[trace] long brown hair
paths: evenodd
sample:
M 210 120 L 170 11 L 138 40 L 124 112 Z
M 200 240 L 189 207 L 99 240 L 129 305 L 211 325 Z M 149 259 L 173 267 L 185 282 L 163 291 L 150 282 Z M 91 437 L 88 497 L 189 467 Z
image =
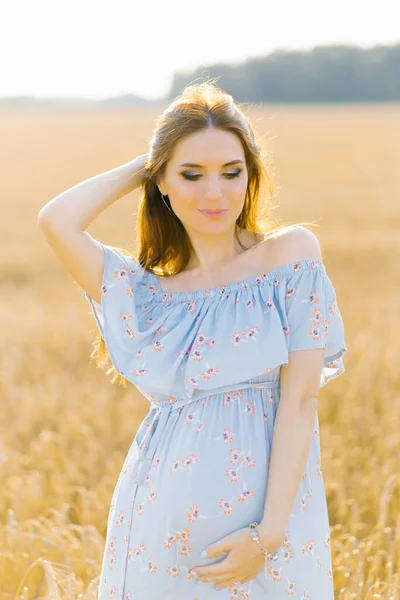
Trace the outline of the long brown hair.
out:
M 243 210 L 235 222 L 235 236 L 240 246 L 245 249 L 239 237 L 240 230 L 246 230 L 257 238 L 262 234 L 265 239 L 287 225 L 278 225 L 273 216 L 273 201 L 276 196 L 276 189 L 271 174 L 272 168 L 268 154 L 264 151 L 262 141 L 255 133 L 249 119 L 229 94 L 211 82 L 187 86 L 159 117 L 150 142 L 142 195 L 140 199 L 136 229 L 136 252 L 132 253 L 123 248 L 113 247 L 137 260 L 145 269 L 159 276 L 178 274 L 185 269 L 193 253 L 193 247 L 184 226 L 172 210 L 168 196 L 163 201 L 157 184 L 165 172 L 167 164 L 174 151 L 176 144 L 185 137 L 212 127 L 235 134 L 242 143 L 248 175 L 248 182 Z M 95 357 L 98 368 L 104 368 L 111 361 L 102 336 L 96 339 L 94 352 L 90 356 Z M 126 380 L 111 366 L 105 374 L 113 374 L 111 382 L 118 380 L 119 385 L 126 387 Z M 313 223 L 303 222 L 296 225 L 313 225 Z

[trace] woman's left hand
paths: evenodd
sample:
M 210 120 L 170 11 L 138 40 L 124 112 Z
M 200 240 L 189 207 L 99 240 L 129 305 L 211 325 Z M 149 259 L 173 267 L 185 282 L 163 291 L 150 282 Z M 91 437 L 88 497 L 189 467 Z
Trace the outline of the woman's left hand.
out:
M 264 554 L 256 542 L 252 538 L 248 526 L 223 538 L 217 542 L 210 545 L 205 549 L 207 553 L 207 558 L 217 558 L 222 552 L 229 552 L 224 560 L 205 566 L 194 567 L 190 571 L 199 575 L 197 581 L 206 582 L 215 582 L 214 588 L 218 589 L 229 586 L 235 583 L 244 583 L 252 579 L 264 568 L 265 562 Z M 282 544 L 284 539 L 274 540 L 271 538 L 267 541 L 265 537 L 261 540 L 260 534 L 260 542 L 267 552 L 275 552 Z

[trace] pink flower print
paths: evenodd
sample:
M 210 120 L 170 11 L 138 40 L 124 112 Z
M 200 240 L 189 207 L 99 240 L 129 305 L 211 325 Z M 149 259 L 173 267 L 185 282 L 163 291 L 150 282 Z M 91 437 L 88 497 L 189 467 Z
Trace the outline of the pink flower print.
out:
M 289 582 L 288 586 L 285 589 L 286 592 L 288 596 L 293 596 L 296 590 L 296 582 L 292 581 L 294 582 Z
M 150 306 L 141 306 L 140 308 L 140 312 L 145 313 L 149 312 L 150 308 Z
M 337 304 L 336 299 L 332 299 L 332 300 L 328 306 L 328 310 L 330 314 L 334 315 L 337 311 Z
M 124 369 L 120 368 L 118 368 L 118 373 L 124 377 L 125 377 L 125 373 Z
M 266 374 L 272 371 L 275 368 L 270 367 L 266 367 L 264 370 L 264 374 Z
M 185 379 L 186 383 L 190 384 L 192 388 L 198 388 L 200 387 L 199 384 L 194 377 L 187 376 Z
M 136 337 L 136 334 L 132 328 L 128 325 L 125 325 L 125 331 L 129 336 L 133 341 Z
M 230 448 L 229 453 L 232 458 L 231 457 L 230 463 L 234 466 L 238 464 L 239 464 L 239 460 L 240 456 L 237 450 L 235 449 L 231 449 Z
M 324 317 L 321 321 L 321 322 L 324 327 L 325 334 L 326 333 L 327 333 L 331 325 L 331 322 L 325 318 Z
M 224 512 L 224 514 L 231 514 L 233 511 L 232 501 L 220 499 L 219 504 L 220 508 L 223 508 Z
M 189 466 L 198 462 L 198 458 L 197 455 L 193 454 L 192 454 L 190 455 L 189 455 L 183 459 L 182 459 L 181 463 L 184 467 Z
M 173 395 L 170 395 L 168 398 L 168 405 L 170 405 L 170 406 L 176 403 L 178 399 L 178 397 Z
M 150 493 L 146 498 L 147 503 L 150 504 L 156 499 L 158 495 L 157 492 L 153 492 L 155 491 L 151 492 Z
M 325 572 L 326 576 L 327 575 L 329 580 L 332 580 L 332 571 L 330 567 L 326 567 Z
M 276 310 L 275 304 L 274 303 L 271 297 L 270 298 L 264 299 L 264 302 L 266 306 L 267 306 L 269 310 Z
M 196 337 L 194 344 L 196 347 L 200 347 L 203 346 L 206 339 L 204 333 L 205 332 L 199 332 Z
M 148 325 L 152 325 L 154 322 L 154 318 L 150 316 L 146 320 L 145 318 L 145 323 Z
M 147 560 L 148 570 L 150 574 L 156 574 L 158 570 L 158 568 L 153 558 L 151 557 L 150 556 Z
M 117 280 L 121 279 L 126 276 L 127 272 L 127 270 L 122 266 L 114 272 L 114 276 Z
M 309 294 L 309 302 L 312 304 L 316 304 L 320 301 L 319 300 L 318 292 L 314 290 L 314 291 Z
M 317 559 L 315 565 L 320 571 L 323 566 L 322 564 L 319 556 L 317 556 Z
M 311 326 L 308 331 L 309 335 L 316 341 L 322 338 L 319 332 L 319 329 L 312 326 Z
M 171 549 L 173 544 L 177 541 L 177 536 L 173 535 L 174 536 L 169 536 L 165 542 L 164 543 L 164 548 L 169 549 Z
M 134 377 L 143 376 L 149 373 L 147 369 L 142 369 L 138 370 L 134 369 L 132 373 Z
M 280 280 L 278 275 L 275 274 L 273 278 L 274 283 L 274 287 L 277 289 L 278 288 L 280 284 Z
M 102 286 L 101 287 L 101 295 L 103 298 L 106 297 L 107 291 L 107 285 L 103 282 Z
M 307 510 L 308 506 L 306 499 L 307 499 L 308 494 L 306 493 L 301 497 L 300 502 L 301 508 L 303 511 Z
M 114 554 L 113 553 L 109 559 L 108 564 L 109 570 L 112 570 L 116 563 L 116 555 Z
M 177 459 L 174 459 L 172 469 L 171 467 L 170 474 L 173 475 L 174 475 L 179 468 L 180 462 L 181 462 L 179 458 L 175 458 Z
M 178 568 L 174 566 L 168 566 L 167 571 L 166 569 L 167 574 L 171 575 L 175 578 L 177 578 L 178 577 L 180 572 Z
M 129 548 L 126 559 L 126 563 L 128 564 L 132 561 L 136 561 L 136 559 L 141 558 L 141 555 L 145 549 L 145 545 L 141 544 L 135 548 Z
M 191 413 L 187 415 L 186 424 L 189 425 L 193 423 L 194 418 L 194 414 Z
M 116 527 L 119 528 L 125 521 L 124 515 L 124 511 L 120 511 L 120 513 L 118 519 L 116 521 Z
M 215 348 L 216 344 L 216 340 L 214 339 L 207 339 L 206 344 L 206 346 L 210 349 L 211 349 Z
M 303 593 L 303 594 L 300 599 L 301 600 L 310 600 L 310 596 L 309 595 L 306 591 L 305 589 Z
M 197 505 L 192 505 L 189 510 L 189 515 L 188 513 L 187 518 L 190 522 L 195 523 L 199 514 L 199 506 Z
M 112 553 L 115 552 L 116 546 L 116 540 L 117 540 L 116 536 L 112 536 L 109 543 L 107 550 L 107 551 Z
M 294 287 L 288 287 L 286 290 L 286 292 L 285 299 L 289 300 L 295 294 L 296 290 L 296 288 Z
M 238 493 L 236 497 L 239 503 L 244 503 L 246 499 L 250 499 L 254 497 L 256 495 L 255 494 L 254 490 L 245 490 L 245 491 L 239 494 Z
M 190 580 L 190 579 L 194 579 L 196 576 L 195 572 L 194 572 L 189 569 L 187 573 L 186 578 Z
M 165 303 L 172 302 L 173 298 L 171 293 L 164 293 L 162 297 L 162 302 Z
M 239 344 L 241 340 L 241 336 L 240 332 L 234 332 L 233 335 L 233 340 L 232 347 L 235 348 L 239 347 Z
M 256 460 L 251 458 L 250 456 L 242 456 L 240 460 L 242 464 L 243 464 L 249 467 L 250 468 L 254 467 L 256 463 Z
M 213 377 L 219 373 L 219 369 L 215 367 L 214 367 L 207 369 L 202 375 L 205 380 L 210 380 L 212 375 Z
M 181 543 L 186 544 L 190 541 L 189 540 L 191 533 L 190 529 L 186 527 L 184 527 L 180 533 L 179 531 L 176 535 L 178 541 L 179 540 Z
M 255 305 L 256 303 L 254 299 L 250 300 L 248 300 L 245 304 L 245 310 L 247 310 L 252 309 Z
M 229 428 L 225 428 L 223 432 L 222 437 L 226 444 L 227 443 L 232 443 L 234 439 L 234 438 L 230 429 Z
M 149 291 L 149 292 L 154 294 L 155 293 L 159 291 L 159 289 L 158 285 L 154 284 L 147 284 L 149 285 L 145 285 L 145 289 Z
M 317 462 L 318 468 L 317 466 L 317 471 L 316 471 L 318 476 L 322 478 L 323 476 L 323 474 L 321 460 L 320 458 Z
M 165 331 L 161 328 L 160 328 L 156 330 L 155 335 L 157 335 L 158 336 L 163 334 L 164 332 Z
M 143 358 L 143 354 L 142 350 L 139 350 L 134 356 L 135 359 L 141 359 Z
M 245 339 L 253 337 L 255 334 L 255 333 L 259 331 L 259 327 L 255 325 L 253 325 L 248 329 L 243 332 L 243 334 L 242 334 Z
M 178 551 L 178 555 L 179 554 L 183 556 L 188 556 L 192 551 L 192 547 L 189 545 L 182 545 Z
M 282 330 L 283 329 L 284 334 L 289 336 L 291 332 L 290 333 L 290 328 L 287 326 L 283 326 Z
M 282 559 L 286 564 L 290 563 L 293 557 L 293 551 L 290 547 L 290 549 L 285 549 L 281 550 L 282 555 Z
M 230 477 L 230 482 L 232 483 L 236 483 L 240 478 L 238 471 L 231 469 L 227 469 L 225 472 L 228 477 Z
M 120 312 L 120 320 L 125 321 L 127 323 L 131 320 L 132 316 L 131 313 Z
M 130 590 L 126 590 L 124 598 L 124 600 L 132 600 L 132 591 Z
M 201 401 L 201 406 L 205 406 L 206 404 L 210 402 L 211 398 L 211 396 L 209 396 L 207 397 Z
M 138 515 L 138 516 L 142 516 L 144 511 L 144 504 L 142 503 L 138 503 L 136 507 L 136 511 Z
M 272 575 L 272 579 L 274 582 L 278 582 L 282 581 L 282 577 L 280 573 L 282 568 L 281 566 L 279 569 L 275 569 L 271 566 L 268 567 L 268 572 Z
M 268 421 L 269 421 L 268 416 L 266 412 L 263 413 L 264 418 L 263 421 L 265 425 Z
M 151 463 L 151 468 L 158 468 L 161 462 L 160 458 L 158 457 L 153 459 Z
M 328 536 L 324 541 L 324 543 L 323 541 L 325 547 L 329 549 L 331 544 L 331 539 L 329 534 Z
M 313 310 L 313 313 L 312 322 L 315 327 L 321 323 L 321 309 L 318 307 L 317 307 Z
M 290 548 L 291 545 L 290 540 L 290 534 L 287 530 L 285 533 L 285 537 L 284 541 L 282 545 L 283 546 L 287 548 Z
M 154 341 L 152 345 L 153 349 L 158 352 L 162 351 L 163 348 L 164 350 L 164 345 L 159 341 Z
M 197 434 L 201 433 L 205 431 L 207 427 L 207 423 L 203 422 L 198 422 L 200 423 L 196 426 L 195 431 Z
M 247 401 L 247 405 L 246 408 L 248 416 L 253 416 L 256 412 L 256 408 L 254 404 L 255 403 L 252 403 L 250 399 Z
M 187 307 L 188 312 L 192 314 L 196 314 L 197 309 L 197 305 L 195 301 L 193 300 L 192 300 L 188 302 L 188 309 Z
M 192 357 L 194 361 L 198 362 L 202 360 L 203 357 L 202 356 L 200 351 L 199 350 L 195 350 L 190 352 L 190 356 Z
M 298 262 L 296 262 L 295 264 L 294 262 L 293 269 L 295 273 L 300 271 L 302 269 L 302 265 Z
M 311 538 L 308 542 L 304 543 L 301 544 L 301 553 L 303 558 L 306 555 L 313 556 L 313 552 L 315 547 L 315 540 Z
M 117 590 L 115 585 L 113 585 L 113 587 L 109 589 L 109 600 L 113 600 L 114 597 L 115 599 L 117 592 Z
M 129 473 L 131 468 L 131 464 L 129 462 L 123 471 L 122 476 L 124 476 Z

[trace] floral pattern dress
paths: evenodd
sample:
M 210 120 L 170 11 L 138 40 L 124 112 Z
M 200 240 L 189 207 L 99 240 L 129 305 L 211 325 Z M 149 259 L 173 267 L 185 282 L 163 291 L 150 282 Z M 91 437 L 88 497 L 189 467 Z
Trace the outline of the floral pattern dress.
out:
M 207 546 L 263 517 L 274 423 L 280 397 L 280 367 L 289 363 L 291 351 L 325 347 L 320 388 L 344 372 L 342 355 L 347 351 L 342 320 L 331 280 L 322 261 L 300 260 L 247 279 L 218 287 L 187 292 L 163 293 L 159 279 L 126 253 L 102 244 L 105 260 L 100 304 L 85 293 L 116 370 L 149 400 L 149 410 L 136 433 L 115 486 L 108 517 L 107 534 L 99 586 L 98 600 L 265 600 L 334 600 L 329 522 L 320 453 L 319 423 L 317 411 L 308 461 L 297 494 L 277 562 L 269 561 L 267 579 L 262 568 L 255 578 L 243 584 L 237 582 L 218 591 L 211 582 L 197 583 L 192 568 L 224 560 L 228 553 L 204 561 L 199 554 Z

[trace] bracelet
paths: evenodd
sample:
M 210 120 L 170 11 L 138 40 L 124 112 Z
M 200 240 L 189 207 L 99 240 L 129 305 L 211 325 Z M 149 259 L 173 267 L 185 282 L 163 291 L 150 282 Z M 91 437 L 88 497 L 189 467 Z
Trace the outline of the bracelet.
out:
M 255 528 L 260 523 L 256 522 L 252 522 L 249 526 L 250 530 L 251 528 L 250 534 L 252 538 L 258 545 L 262 551 L 265 557 L 264 573 L 266 580 L 268 576 L 268 565 L 267 563 L 268 559 L 275 561 L 279 558 L 279 552 L 275 551 L 274 553 L 270 553 L 265 550 L 262 546 L 259 539 L 258 533 Z

